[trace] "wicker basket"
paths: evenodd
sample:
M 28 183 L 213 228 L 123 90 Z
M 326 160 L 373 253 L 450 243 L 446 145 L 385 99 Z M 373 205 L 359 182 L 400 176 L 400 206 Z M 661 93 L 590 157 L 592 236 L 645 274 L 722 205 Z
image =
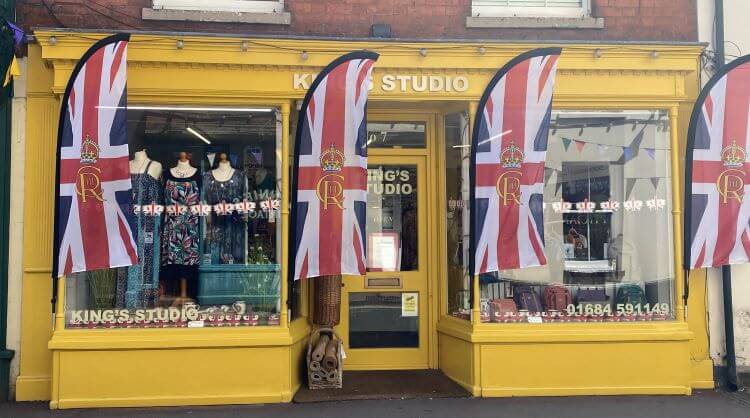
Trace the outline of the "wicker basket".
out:
M 309 389 L 338 389 L 342 388 L 343 380 L 343 362 L 341 340 L 339 336 L 330 328 L 321 328 L 312 332 L 309 340 L 306 358 L 307 360 L 307 377 Z M 311 370 L 310 366 L 312 359 L 312 353 L 315 345 L 321 333 L 327 334 L 333 339 L 338 342 L 337 350 L 338 366 L 335 372 L 335 378 L 332 380 L 314 380 L 312 375 L 316 372 Z
M 342 279 L 339 274 L 334 276 L 322 276 L 314 279 L 315 289 L 314 323 L 323 328 L 332 328 L 339 324 L 340 320 Z

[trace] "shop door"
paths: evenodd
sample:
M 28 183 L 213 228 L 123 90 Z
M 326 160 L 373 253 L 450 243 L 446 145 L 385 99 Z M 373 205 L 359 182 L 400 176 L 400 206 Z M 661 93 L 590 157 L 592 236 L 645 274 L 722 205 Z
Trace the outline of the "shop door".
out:
M 398 155 L 397 149 L 384 155 L 371 155 L 368 159 L 368 199 L 366 233 L 368 260 L 368 271 L 365 277 L 345 277 L 342 295 L 342 320 L 336 331 L 342 336 L 346 355 L 345 368 L 351 370 L 419 369 L 429 368 L 429 303 L 427 273 L 428 268 L 426 234 L 427 220 L 426 159 L 425 155 Z

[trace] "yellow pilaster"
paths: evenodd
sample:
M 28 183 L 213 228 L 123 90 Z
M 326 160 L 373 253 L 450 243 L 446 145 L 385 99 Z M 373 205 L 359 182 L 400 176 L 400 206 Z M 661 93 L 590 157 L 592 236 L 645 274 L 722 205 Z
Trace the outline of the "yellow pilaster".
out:
M 671 152 L 672 190 L 672 206 L 674 246 L 675 292 L 677 296 L 676 305 L 676 319 L 683 321 L 687 320 L 685 302 L 683 296 L 684 292 L 685 274 L 683 267 L 682 215 L 681 210 L 682 205 L 681 182 L 682 177 L 680 166 L 681 157 L 678 124 L 679 111 L 677 106 L 673 106 L 669 108 Z
M 282 242 L 286 244 L 289 230 L 289 203 L 290 199 L 289 180 L 290 172 L 289 167 L 289 156 L 290 142 L 289 133 L 290 103 L 287 101 L 281 104 L 280 109 L 282 124 L 282 156 L 281 160 L 282 164 L 282 197 L 281 218 Z M 282 245 L 281 256 L 281 300 L 280 325 L 283 327 L 288 326 L 289 319 L 288 315 L 289 311 L 287 302 L 290 290 L 288 285 L 289 281 L 288 258 L 288 245 Z

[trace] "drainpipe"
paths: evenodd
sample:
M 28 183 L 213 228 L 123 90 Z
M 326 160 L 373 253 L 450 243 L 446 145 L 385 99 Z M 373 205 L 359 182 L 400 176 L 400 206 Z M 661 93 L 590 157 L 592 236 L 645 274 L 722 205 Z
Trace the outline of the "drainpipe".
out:
M 723 296 L 725 336 L 726 356 L 726 386 L 729 391 L 736 391 L 738 387 L 735 345 L 733 315 L 731 266 L 722 266 L 722 284 Z M 715 58 L 717 71 L 725 65 L 724 10 L 723 0 L 715 0 Z

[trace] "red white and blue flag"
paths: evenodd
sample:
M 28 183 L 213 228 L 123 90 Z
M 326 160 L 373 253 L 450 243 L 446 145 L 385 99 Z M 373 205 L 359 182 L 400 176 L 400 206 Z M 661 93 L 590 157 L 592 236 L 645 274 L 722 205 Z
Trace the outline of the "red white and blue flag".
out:
M 74 69 L 63 97 L 58 134 L 57 188 L 56 198 L 55 245 L 53 256 L 53 276 L 58 277 L 71 273 L 133 265 L 138 261 L 132 222 L 132 187 L 129 173 L 126 110 L 127 97 L 126 86 L 127 78 L 126 65 L 129 36 L 122 34 L 108 37 L 98 42 L 87 51 Z
M 297 130 L 295 160 L 291 200 L 292 216 L 290 263 L 293 279 L 343 274 L 365 275 L 365 232 L 367 192 L 367 168 L 366 123 L 368 90 L 372 68 L 379 55 L 365 50 L 344 55 L 331 63 L 316 77 L 304 99 Z
M 746 199 L 750 186 L 750 165 L 747 154 L 750 144 L 750 55 L 737 59 L 720 70 L 704 88 L 694 108 L 689 129 L 686 160 L 685 243 L 684 265 L 686 269 L 713 267 L 750 262 L 750 199 Z
M 470 274 L 478 274 L 547 264 L 544 249 L 543 196 L 544 173 L 553 90 L 560 48 L 544 48 L 527 52 L 515 58 L 498 71 L 487 87 L 478 106 L 472 138 L 471 183 L 471 225 Z

